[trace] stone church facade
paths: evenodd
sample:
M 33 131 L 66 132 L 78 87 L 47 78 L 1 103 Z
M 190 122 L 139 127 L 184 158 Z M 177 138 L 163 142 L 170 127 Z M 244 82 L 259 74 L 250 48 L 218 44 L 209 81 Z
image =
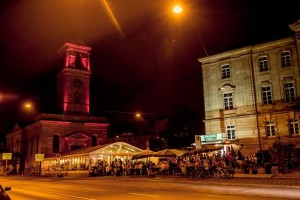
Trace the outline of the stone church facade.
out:
M 198 59 L 202 66 L 203 78 L 205 117 L 205 123 L 206 135 L 221 134 L 224 139 L 224 143 L 231 144 L 237 144 L 241 146 L 241 151 L 246 154 L 252 154 L 259 150 L 266 150 L 272 145 L 274 141 L 280 141 L 294 144 L 300 149 L 300 134 L 299 130 L 300 108 L 300 20 L 289 26 L 295 32 L 295 37 L 286 38 L 279 40 L 233 50 L 210 56 Z
M 7 135 L 7 143 L 13 155 L 13 167 L 20 173 L 25 169 L 38 166 L 36 159 L 36 154 L 44 154 L 44 157 L 58 156 L 73 150 L 99 145 L 107 143 L 107 129 L 109 125 L 105 117 L 90 116 L 90 91 L 89 86 L 91 73 L 90 64 L 90 47 L 68 43 L 64 43 L 63 50 L 64 64 L 62 69 L 57 76 L 57 97 L 59 105 L 63 114 L 41 114 L 35 117 L 35 122 L 23 128 L 16 125 L 12 133 Z

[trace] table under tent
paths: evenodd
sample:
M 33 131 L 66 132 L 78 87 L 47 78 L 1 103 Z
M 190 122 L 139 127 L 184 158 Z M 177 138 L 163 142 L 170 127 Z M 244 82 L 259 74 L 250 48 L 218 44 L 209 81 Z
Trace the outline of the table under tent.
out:
M 62 155 L 58 154 L 54 157 L 45 158 L 41 163 L 41 169 L 42 175 L 57 176 L 88 176 L 90 169 L 100 161 L 110 164 L 117 159 L 124 161 L 130 160 L 133 155 L 143 151 L 142 149 L 136 147 L 124 142 L 117 142 L 111 144 L 101 145 L 73 151 Z

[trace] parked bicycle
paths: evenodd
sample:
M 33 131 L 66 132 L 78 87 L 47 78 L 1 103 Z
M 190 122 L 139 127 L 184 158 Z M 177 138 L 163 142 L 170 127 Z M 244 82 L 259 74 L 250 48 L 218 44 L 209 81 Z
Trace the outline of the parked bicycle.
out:
M 205 168 L 204 166 L 200 166 L 200 167 L 195 168 L 189 173 L 189 177 L 192 178 L 200 178 L 205 179 L 211 177 L 213 177 L 213 175 L 210 170 Z
M 233 176 L 235 172 L 236 171 L 232 168 L 225 168 L 217 167 L 215 172 L 214 175 L 215 178 L 233 178 Z

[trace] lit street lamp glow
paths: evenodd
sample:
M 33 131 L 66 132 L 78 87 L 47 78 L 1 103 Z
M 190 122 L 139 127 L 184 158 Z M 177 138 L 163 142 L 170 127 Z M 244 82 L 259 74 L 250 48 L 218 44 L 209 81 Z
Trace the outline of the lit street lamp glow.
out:
M 25 101 L 27 102 L 24 102 L 22 106 L 25 111 L 29 112 L 33 111 L 33 103 L 29 101 Z
M 31 104 L 27 103 L 25 104 L 25 108 L 29 109 L 33 106 Z
M 200 42 L 202 47 L 203 47 L 204 53 L 205 51 L 206 56 L 208 56 L 208 53 L 203 43 L 199 33 L 197 29 L 193 23 L 191 23 L 193 22 L 187 19 L 186 21 L 189 23 L 196 33 L 198 38 Z M 174 8 L 172 10 L 175 15 L 178 15 L 182 13 L 183 12 L 183 8 L 178 4 L 172 7 Z
M 175 14 L 179 14 L 182 13 L 183 10 L 181 6 L 179 5 L 175 5 L 172 10 Z

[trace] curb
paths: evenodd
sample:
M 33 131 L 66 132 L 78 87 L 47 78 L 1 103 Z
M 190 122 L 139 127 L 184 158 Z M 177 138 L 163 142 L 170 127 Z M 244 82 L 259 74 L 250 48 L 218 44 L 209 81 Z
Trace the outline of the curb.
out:
M 270 178 L 274 178 L 274 175 L 272 174 L 249 174 L 235 173 L 233 177 L 236 178 L 264 178 L 262 179 Z

